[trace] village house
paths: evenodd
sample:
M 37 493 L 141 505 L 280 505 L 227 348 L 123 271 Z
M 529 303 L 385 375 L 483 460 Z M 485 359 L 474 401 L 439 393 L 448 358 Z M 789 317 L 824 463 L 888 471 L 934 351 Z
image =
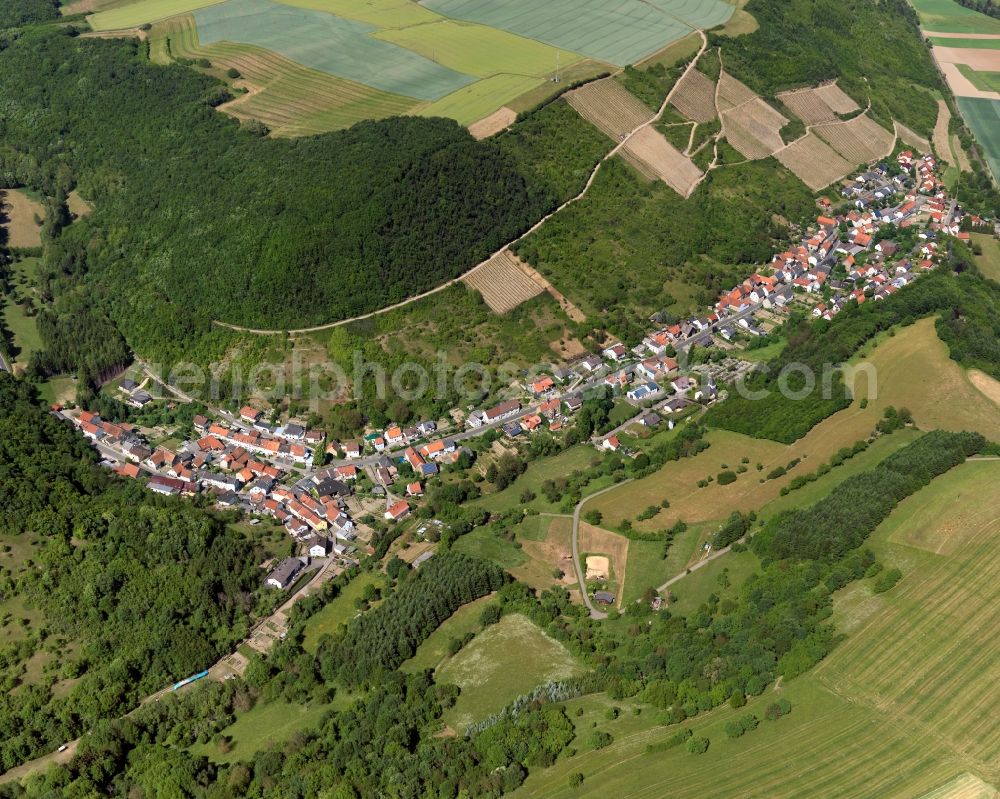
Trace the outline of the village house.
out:
M 406 516 L 410 511 L 410 505 L 404 500 L 399 500 L 386 510 L 383 517 L 388 521 L 398 521 Z
M 275 588 L 281 590 L 285 589 L 301 571 L 303 567 L 302 561 L 298 558 L 289 557 L 284 559 L 277 567 L 268 574 L 265 584 L 269 587 Z

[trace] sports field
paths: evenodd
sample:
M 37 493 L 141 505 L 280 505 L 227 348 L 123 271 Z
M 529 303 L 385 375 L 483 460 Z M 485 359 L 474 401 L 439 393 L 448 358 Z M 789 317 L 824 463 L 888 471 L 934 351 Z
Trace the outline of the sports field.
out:
M 996 182 L 1000 182 L 1000 101 L 977 98 L 957 97 L 957 101 L 962 114 L 983 150 L 985 156 Z
M 197 10 L 194 14 L 201 43 L 208 45 L 218 41 L 240 42 L 268 49 L 307 67 L 352 80 L 387 92 L 427 100 L 435 100 L 475 81 L 475 77 L 452 70 L 409 50 L 369 36 L 378 29 L 366 23 L 341 18 L 327 13 L 292 7 L 266 0 L 229 0 L 223 3 Z
M 459 732 L 472 723 L 500 710 L 519 695 L 526 694 L 539 685 L 575 676 L 583 672 L 583 668 L 563 645 L 546 634 L 524 615 L 515 614 L 507 616 L 477 635 L 475 639 L 436 671 L 436 682 L 459 685 L 461 693 L 454 707 L 445 712 L 445 721 Z
M 996 19 L 959 5 L 955 0 L 909 0 L 919 14 L 921 26 L 925 31 L 936 31 L 954 33 L 1000 33 L 1000 19 Z
M 425 6 L 446 16 L 479 23 L 528 37 L 596 59 L 619 65 L 634 63 L 689 33 L 693 28 L 706 28 L 723 23 L 731 16 L 735 7 L 719 0 L 658 0 L 648 3 L 636 0 L 552 0 L 544 4 L 530 0 L 510 0 L 501 4 L 490 0 L 426 0 Z

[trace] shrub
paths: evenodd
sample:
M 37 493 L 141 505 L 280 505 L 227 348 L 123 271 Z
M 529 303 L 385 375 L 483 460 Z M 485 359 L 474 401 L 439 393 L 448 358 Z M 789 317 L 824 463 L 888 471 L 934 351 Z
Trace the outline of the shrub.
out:
M 708 750 L 709 746 L 709 739 L 705 737 L 692 737 L 687 742 L 686 748 L 689 754 L 702 754 Z
M 882 593 L 887 591 L 894 587 L 897 582 L 903 577 L 902 573 L 898 568 L 894 568 L 880 574 L 875 581 L 873 588 L 874 593 Z
M 721 485 L 727 485 L 736 481 L 737 477 L 736 473 L 730 470 L 720 472 L 717 476 L 717 482 Z

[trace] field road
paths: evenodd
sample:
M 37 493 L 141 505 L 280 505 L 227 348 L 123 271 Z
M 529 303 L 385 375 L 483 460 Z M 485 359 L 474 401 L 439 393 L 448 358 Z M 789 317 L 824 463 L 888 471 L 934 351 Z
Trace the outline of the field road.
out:
M 580 517 L 583 505 L 590 500 L 632 481 L 632 479 L 628 479 L 596 492 L 584 498 L 576 505 L 573 515 L 571 542 L 573 563 L 583 602 L 590 612 L 591 619 L 603 619 L 607 617 L 607 613 L 599 610 L 594 606 L 587 592 L 585 577 L 580 561 L 580 556 L 578 544 L 578 540 Z
M 698 570 L 712 561 L 728 553 L 732 549 L 732 544 L 712 553 L 680 574 L 674 576 L 658 587 L 657 592 L 661 593 L 669 587 L 682 579 L 692 572 Z M 743 542 L 745 540 L 742 538 L 733 544 Z
M 432 289 L 389 306 L 361 315 L 337 321 L 304 328 L 284 330 L 271 330 L 245 327 L 213 319 L 215 325 L 238 332 L 262 335 L 303 334 L 318 332 L 353 323 L 392 311 L 440 292 L 475 273 L 489 261 L 541 228 L 546 222 L 565 208 L 583 198 L 589 191 L 602 165 L 617 154 L 635 134 L 658 121 L 665 111 L 677 87 L 685 76 L 694 68 L 698 60 L 707 48 L 708 42 L 704 32 L 699 30 L 702 45 L 685 70 L 667 94 L 659 109 L 652 117 L 629 132 L 596 164 L 581 191 L 544 216 L 527 230 L 489 256 L 481 262 L 464 273 Z

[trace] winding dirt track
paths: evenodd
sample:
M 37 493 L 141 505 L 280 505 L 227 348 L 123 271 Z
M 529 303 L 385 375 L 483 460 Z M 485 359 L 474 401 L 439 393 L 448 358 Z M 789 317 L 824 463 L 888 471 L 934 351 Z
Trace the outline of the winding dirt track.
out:
M 309 327 L 294 329 L 264 329 L 244 327 L 214 319 L 214 325 L 238 332 L 263 335 L 303 334 L 323 331 L 366 319 L 392 311 L 440 292 L 475 273 L 491 260 L 542 227 L 546 222 L 565 208 L 583 198 L 590 190 L 602 165 L 617 154 L 635 134 L 658 121 L 662 116 L 680 82 L 695 66 L 698 60 L 707 48 L 708 42 L 704 32 L 698 31 L 702 41 L 701 47 L 682 75 L 667 94 L 658 111 L 650 118 L 626 134 L 595 166 L 582 190 L 536 222 L 533 226 L 466 272 L 434 288 L 389 306 L 368 313 L 337 321 Z

